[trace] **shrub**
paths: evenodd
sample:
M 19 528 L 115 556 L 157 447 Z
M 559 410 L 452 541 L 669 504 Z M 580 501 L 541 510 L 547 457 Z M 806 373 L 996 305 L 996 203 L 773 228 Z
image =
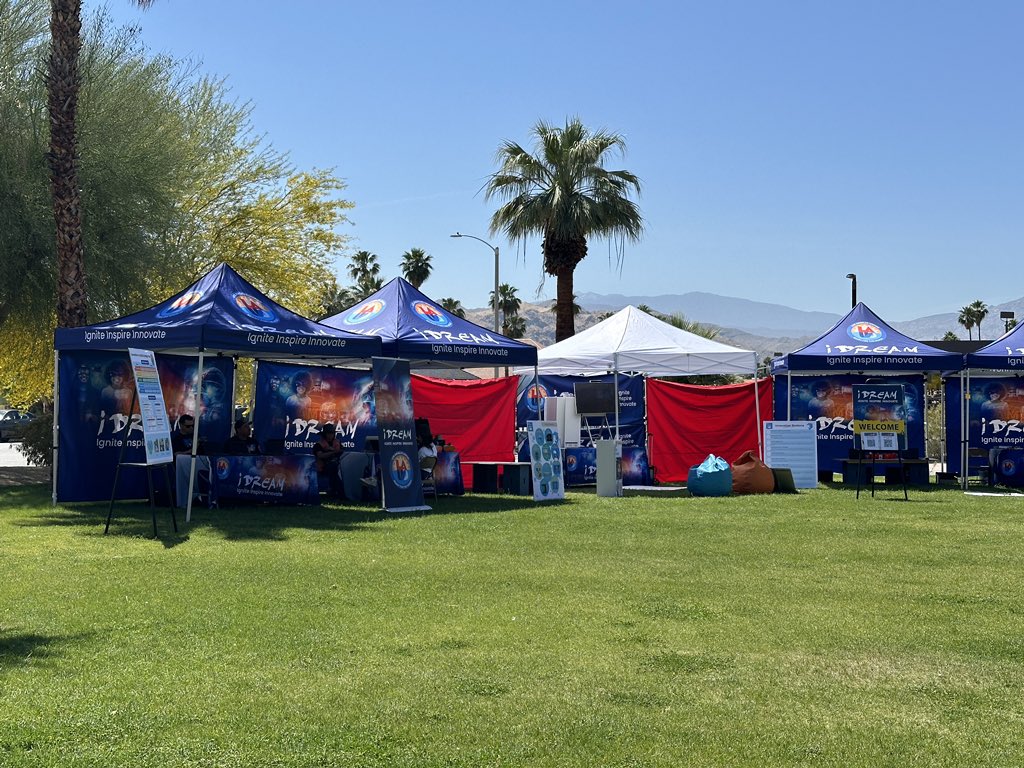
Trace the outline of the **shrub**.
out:
M 34 466 L 52 466 L 52 443 L 53 417 L 52 413 L 43 413 L 31 421 L 26 427 L 18 450 L 25 455 L 29 463 Z

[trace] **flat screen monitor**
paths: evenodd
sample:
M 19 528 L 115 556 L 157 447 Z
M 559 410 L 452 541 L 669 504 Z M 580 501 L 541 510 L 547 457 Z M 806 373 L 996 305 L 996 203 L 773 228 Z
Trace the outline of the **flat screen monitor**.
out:
M 582 416 L 595 415 L 603 415 L 615 412 L 615 385 L 611 382 L 581 382 L 574 384 L 574 390 L 577 413 Z

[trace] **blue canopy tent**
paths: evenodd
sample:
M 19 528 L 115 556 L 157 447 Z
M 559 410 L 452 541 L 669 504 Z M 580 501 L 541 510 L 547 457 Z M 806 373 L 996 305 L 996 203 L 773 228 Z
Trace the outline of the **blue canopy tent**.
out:
M 938 349 L 908 337 L 889 326 L 864 303 L 860 303 L 821 336 L 800 349 L 777 358 L 771 362 L 771 374 L 830 372 L 896 372 L 959 371 L 963 365 L 962 355 Z
M 57 414 L 60 351 L 65 350 L 96 350 L 121 351 L 134 347 L 166 353 L 198 355 L 198 369 L 202 371 L 205 355 L 283 358 L 297 358 L 335 363 L 355 359 L 364 360 L 381 355 L 381 340 L 373 335 L 351 333 L 314 322 L 274 302 L 226 264 L 221 264 L 182 291 L 163 302 L 138 313 L 88 326 L 57 329 L 55 333 L 55 376 L 54 409 Z M 53 499 L 56 504 L 59 424 L 54 418 L 54 482 Z M 192 455 L 193 471 L 198 441 L 199 419 L 195 420 Z M 195 391 L 194 413 L 199 413 L 199 394 Z M 189 492 L 189 513 L 191 506 L 191 486 Z
M 968 426 L 970 422 L 970 379 L 973 372 L 999 372 L 1003 375 L 1013 374 L 1017 376 L 1024 374 L 1024 325 L 1017 325 L 999 338 L 985 346 L 965 355 L 964 376 L 962 380 L 960 423 L 961 445 L 961 467 L 969 467 L 969 459 L 970 439 Z M 966 488 L 969 471 L 963 471 L 961 475 L 963 487 Z M 1006 416 L 999 416 L 1003 419 L 1010 418 Z
M 770 371 L 774 375 L 786 374 L 786 419 L 792 419 L 793 387 L 792 374 L 887 374 L 961 371 L 963 364 L 962 354 L 942 350 L 913 339 L 897 331 L 887 324 L 864 303 L 860 303 L 825 333 L 800 349 L 777 358 L 771 362 Z
M 379 290 L 351 308 L 322 320 L 323 324 L 347 331 L 381 337 L 384 355 L 408 359 L 413 369 L 448 367 L 487 366 L 537 366 L 538 350 L 531 345 L 509 338 L 451 314 L 399 276 L 392 280 Z

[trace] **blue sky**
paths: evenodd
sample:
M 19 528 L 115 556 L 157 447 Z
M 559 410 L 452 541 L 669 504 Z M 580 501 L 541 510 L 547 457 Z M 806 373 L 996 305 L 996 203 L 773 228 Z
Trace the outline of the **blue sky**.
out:
M 419 246 L 434 257 L 435 273 L 423 287 L 432 297 L 456 296 L 467 306 L 483 306 L 493 282 L 493 255 L 478 242 L 448 238 L 456 229 L 489 240 L 502 250 L 501 280 L 517 286 L 523 299 L 534 301 L 542 273 L 539 240 L 517 246 L 487 232 L 493 208 L 480 194 L 503 139 L 526 143 L 537 119 L 558 123 L 576 114 L 589 126 L 623 133 L 629 153 L 616 163 L 641 177 L 646 233 L 641 243 L 627 246 L 621 275 L 608 243 L 596 240 L 576 274 L 576 291 L 651 295 L 700 291 L 781 303 L 803 309 L 842 312 L 849 308 L 849 271 L 858 274 L 858 296 L 891 322 L 953 310 L 978 298 L 994 304 L 1024 296 L 1018 260 L 1024 238 L 1024 109 L 1019 34 L 1024 25 L 1024 4 L 1016 2 L 872 1 L 676 2 L 403 2 L 159 0 L 146 12 L 124 0 L 110 0 L 114 20 L 139 25 L 148 49 L 200 62 L 202 71 L 225 77 L 235 98 L 253 103 L 253 125 L 301 168 L 330 167 L 347 182 L 355 246 L 378 253 L 386 277 L 397 275 L 401 252 Z M 553 298 L 555 282 L 549 278 L 540 297 Z

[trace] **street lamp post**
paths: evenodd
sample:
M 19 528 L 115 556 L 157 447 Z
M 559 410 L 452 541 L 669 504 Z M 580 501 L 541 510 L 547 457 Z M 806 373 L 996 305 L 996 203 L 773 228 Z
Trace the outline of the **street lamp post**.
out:
M 494 293 L 493 316 L 494 332 L 500 332 L 499 319 L 499 247 L 491 245 L 490 243 L 476 236 L 456 232 L 449 236 L 453 238 L 468 238 L 476 240 L 484 244 L 493 251 L 494 257 Z
M 493 251 L 494 257 L 494 286 L 493 309 L 493 322 L 495 334 L 500 331 L 499 320 L 499 248 L 480 238 L 475 236 L 457 232 L 449 236 L 455 238 L 468 238 L 476 240 L 484 244 Z M 500 371 L 499 367 L 494 367 L 494 378 L 496 379 L 500 376 Z
M 1015 318 L 1015 313 L 1012 311 L 1000 311 L 1000 317 L 1004 322 L 1004 333 L 1009 331 L 1013 322 Z
M 851 288 L 852 295 L 851 298 L 852 303 L 851 304 L 852 307 L 856 307 L 857 303 L 857 277 L 855 273 L 850 273 L 845 276 L 852 281 Z

